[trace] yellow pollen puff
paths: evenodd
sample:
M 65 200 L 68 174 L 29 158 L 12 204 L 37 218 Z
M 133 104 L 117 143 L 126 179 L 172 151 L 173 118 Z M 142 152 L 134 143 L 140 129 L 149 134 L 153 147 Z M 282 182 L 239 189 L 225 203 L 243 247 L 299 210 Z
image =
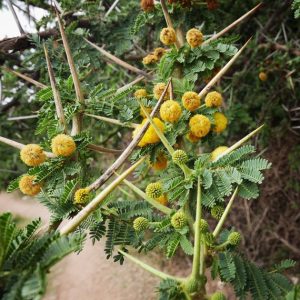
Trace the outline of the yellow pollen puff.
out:
M 154 55 L 160 60 L 165 53 L 166 53 L 166 49 L 165 49 L 161 47 L 157 47 L 159 48 L 155 48 L 153 52 Z
M 146 89 L 139 89 L 135 91 L 134 96 L 134 97 L 138 99 L 145 98 L 148 96 Z
M 264 72 L 260 72 L 258 77 L 260 77 L 258 78 L 262 81 L 266 81 L 268 79 L 268 75 Z
M 220 133 L 224 131 L 227 127 L 228 121 L 226 117 L 223 113 L 217 112 L 214 115 L 214 126 L 213 131 L 217 133 Z
M 172 123 L 174 123 L 178 121 L 181 115 L 182 111 L 180 106 L 176 101 L 172 100 L 167 100 L 161 105 L 160 112 L 160 116 L 162 120 Z
M 207 107 L 220 107 L 222 105 L 223 99 L 221 94 L 215 91 L 214 91 L 207 94 L 205 99 L 205 103 Z
M 154 162 L 152 165 L 153 169 L 158 171 L 163 170 L 167 167 L 168 160 L 167 160 L 166 156 L 163 153 L 159 154 L 156 158 L 155 164 Z
M 166 84 L 164 83 L 158 83 L 154 86 L 153 90 L 154 98 L 158 100 L 161 96 L 166 87 Z M 170 87 L 166 92 L 164 98 L 164 100 L 166 100 L 170 98 Z
M 72 137 L 64 134 L 60 134 L 58 135 L 52 139 L 51 144 L 52 152 L 56 155 L 60 156 L 64 156 L 66 157 L 71 155 L 75 152 L 76 148 L 76 145 Z
M 228 147 L 226 146 L 220 146 L 218 147 L 214 150 L 212 151 L 211 156 L 211 161 L 212 161 L 216 160 L 218 156 L 222 154 L 222 153 L 228 149 Z
M 149 54 L 143 58 L 143 64 L 146 65 L 153 64 L 157 62 L 158 61 L 158 57 L 155 55 L 153 54 Z
M 174 29 L 170 27 L 166 27 L 168 28 L 163 28 L 160 34 L 160 41 L 165 45 L 171 45 L 175 43 L 176 41 L 176 34 Z
M 32 167 L 37 166 L 41 164 L 46 160 L 46 156 L 43 150 L 39 145 L 35 144 L 27 144 L 20 152 L 20 157 L 23 162 L 27 165 Z
M 74 198 L 74 202 L 75 204 L 79 204 L 83 205 L 87 203 L 89 199 L 89 192 L 90 192 L 88 188 L 80 188 L 82 189 L 78 189 L 75 193 Z
M 192 143 L 197 143 L 200 139 L 199 137 L 195 136 L 192 132 L 188 132 L 186 136 L 187 139 Z
M 37 195 L 41 190 L 41 184 L 39 183 L 34 183 L 35 177 L 34 175 L 23 175 L 19 182 L 19 188 L 22 193 L 26 195 L 33 196 Z
M 164 194 L 162 195 L 154 200 L 156 200 L 156 201 L 165 206 L 169 205 L 168 204 L 168 199 L 166 194 Z
M 144 107 L 144 109 L 149 113 L 147 114 L 151 114 L 152 110 L 152 108 L 150 107 Z M 143 110 L 141 108 L 140 111 L 140 115 L 144 118 L 146 118 L 146 116 Z
M 139 147 L 143 147 L 149 144 L 154 144 L 159 142 L 161 140 L 160 139 L 152 125 L 150 123 L 150 125 L 146 132 L 138 144 Z M 163 122 L 159 119 L 157 118 L 153 118 L 153 121 L 158 128 L 163 132 L 164 132 L 165 128 L 165 126 Z M 133 137 L 135 137 L 141 129 L 143 125 L 147 122 L 147 119 L 142 120 L 142 124 L 139 124 L 137 128 L 133 131 Z
M 201 31 L 195 28 L 193 28 L 188 31 L 186 35 L 186 39 L 189 45 L 193 48 L 200 46 L 203 42 L 203 35 Z
M 185 109 L 189 110 L 190 111 L 194 111 L 200 107 L 200 96 L 196 93 L 192 91 L 188 91 L 190 92 L 185 92 L 183 96 L 182 97 L 182 103 Z
M 211 127 L 211 124 L 209 120 L 206 116 L 198 114 L 192 117 L 189 122 L 190 129 L 193 135 L 194 135 L 199 138 L 206 136 L 209 132 Z

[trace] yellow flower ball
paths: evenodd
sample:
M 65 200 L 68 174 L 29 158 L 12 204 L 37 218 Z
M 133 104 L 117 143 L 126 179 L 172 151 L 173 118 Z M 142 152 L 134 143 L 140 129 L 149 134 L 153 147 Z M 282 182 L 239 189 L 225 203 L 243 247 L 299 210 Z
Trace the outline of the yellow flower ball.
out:
M 214 126 L 213 131 L 217 133 L 220 133 L 224 131 L 227 127 L 228 121 L 226 117 L 223 113 L 217 112 L 214 115 Z
M 180 106 L 176 101 L 172 100 L 167 100 L 161 105 L 160 112 L 160 116 L 162 120 L 172 123 L 174 123 L 178 121 L 181 115 L 182 111 Z
M 200 107 L 200 96 L 196 93 L 192 91 L 188 91 L 190 92 L 185 92 L 183 96 L 182 97 L 182 103 L 184 107 L 185 108 L 190 111 L 194 111 Z
M 151 114 L 152 110 L 152 108 L 150 107 L 144 107 L 145 109 L 148 113 L 149 114 Z M 146 118 L 146 116 L 143 110 L 141 108 L 140 110 L 140 116 L 143 116 L 141 117 Z
M 188 140 L 189 141 L 192 143 L 197 143 L 200 139 L 199 137 L 195 136 L 192 132 L 188 132 L 186 136 L 186 137 Z
M 60 156 L 64 156 L 66 157 L 71 155 L 75 152 L 76 148 L 76 145 L 72 137 L 64 134 L 60 134 L 58 135 L 52 139 L 51 144 L 52 152 L 56 155 Z
M 156 157 L 156 161 L 152 164 L 152 167 L 153 169 L 158 171 L 163 170 L 167 167 L 168 161 L 166 156 L 162 153 L 161 153 Z
M 138 99 L 145 98 L 148 96 L 146 89 L 139 89 L 135 91 L 134 96 L 134 97 Z
M 19 188 L 22 193 L 26 195 L 33 196 L 37 195 L 41 190 L 42 185 L 39 183 L 34 183 L 35 177 L 34 175 L 23 175 L 19 182 Z
M 158 57 L 156 55 L 152 54 L 149 54 L 143 58 L 143 63 L 144 65 L 148 65 L 156 63 L 158 61 Z
M 90 190 L 87 188 L 80 188 L 82 189 L 78 189 L 75 193 L 74 198 L 74 202 L 75 204 L 79 204 L 83 205 L 87 203 L 89 199 L 89 194 Z
M 149 144 L 154 144 L 159 142 L 161 140 L 160 139 L 152 125 L 151 126 L 151 123 L 146 132 L 138 144 L 139 147 L 143 147 L 148 145 Z M 157 118 L 153 118 L 153 121 L 159 129 L 163 132 L 164 132 L 165 128 L 165 126 L 163 122 L 159 119 Z M 142 121 L 142 124 L 139 124 L 137 128 L 133 131 L 133 137 L 135 137 L 141 129 L 143 125 L 147 122 L 147 118 Z
M 174 29 L 170 27 L 166 27 L 168 28 L 163 28 L 160 34 L 160 41 L 165 45 L 171 45 L 175 43 L 176 41 L 176 33 Z
M 166 49 L 165 49 L 161 47 L 157 47 L 159 48 L 155 48 L 153 52 L 153 53 L 158 59 L 159 61 L 166 52 Z
M 156 201 L 165 206 L 169 205 L 168 204 L 168 199 L 166 194 L 164 194 L 162 195 L 154 200 L 156 200 Z
M 159 100 L 162 94 L 166 87 L 166 84 L 164 83 L 158 83 L 154 86 L 153 90 L 154 98 L 158 100 Z M 165 94 L 164 99 L 165 100 L 169 99 L 170 97 L 170 89 L 168 89 Z
M 226 146 L 220 146 L 218 147 L 214 150 L 212 151 L 211 156 L 211 161 L 215 161 L 217 158 L 219 156 L 225 151 L 229 148 Z
M 198 114 L 192 117 L 189 122 L 190 130 L 192 133 L 194 135 L 199 138 L 206 136 L 209 132 L 211 127 L 211 124 L 209 120 L 206 116 Z
M 205 99 L 205 103 L 207 107 L 220 107 L 222 105 L 223 99 L 221 94 L 215 91 L 214 91 L 207 94 Z
M 27 165 L 32 167 L 37 166 L 41 164 L 46 160 L 46 156 L 43 150 L 39 145 L 35 144 L 27 144 L 20 152 L 20 156 L 22 161 Z
M 193 28 L 188 31 L 186 35 L 186 39 L 189 45 L 193 48 L 200 46 L 203 42 L 203 35 L 201 31 L 195 28 Z
M 263 72 L 260 72 L 258 77 L 260 77 L 258 78 L 262 81 L 266 81 L 268 78 L 268 77 L 267 73 Z

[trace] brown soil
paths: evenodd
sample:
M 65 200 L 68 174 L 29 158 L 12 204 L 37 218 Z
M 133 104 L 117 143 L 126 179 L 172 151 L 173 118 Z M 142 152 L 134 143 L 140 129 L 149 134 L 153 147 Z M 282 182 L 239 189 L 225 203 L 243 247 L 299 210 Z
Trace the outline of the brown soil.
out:
M 104 251 L 104 239 L 102 241 L 93 246 L 91 242 L 87 241 L 83 251 L 79 254 L 71 254 L 56 265 L 51 271 L 48 278 L 48 287 L 44 300 L 71 300 L 76 299 L 81 300 L 85 299 L 94 300 L 110 300 L 114 299 L 119 300 L 153 300 L 158 298 L 154 288 L 159 285 L 159 280 L 129 261 L 125 261 L 123 266 L 106 259 Z M 26 219 L 32 219 L 41 217 L 45 224 L 49 219 L 49 214 L 46 208 L 36 201 L 27 197 L 21 198 L 18 193 L 8 194 L 0 193 L 0 213 L 6 211 L 10 211 L 16 216 Z M 171 274 L 179 276 L 184 276 L 188 275 L 191 265 L 190 260 L 183 256 L 182 258 L 178 257 L 172 261 L 165 261 L 160 253 L 152 253 L 150 257 L 141 256 L 141 260 L 145 261 L 157 268 Z M 209 285 L 208 289 L 212 292 L 217 289 L 223 289 L 221 282 L 215 282 Z M 228 291 L 229 300 L 236 299 Z

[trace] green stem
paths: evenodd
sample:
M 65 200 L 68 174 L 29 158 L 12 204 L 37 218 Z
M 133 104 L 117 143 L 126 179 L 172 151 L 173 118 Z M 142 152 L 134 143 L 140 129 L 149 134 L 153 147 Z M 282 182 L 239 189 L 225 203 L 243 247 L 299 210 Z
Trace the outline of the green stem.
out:
M 201 244 L 200 255 L 200 271 L 199 269 L 200 275 L 204 275 L 205 271 L 205 262 L 206 250 L 207 252 L 206 246 L 205 244 Z
M 238 192 L 238 187 L 237 187 L 234 192 L 224 211 L 224 212 L 215 229 L 213 233 L 214 237 L 217 237 L 219 234 L 226 219 L 230 211 L 233 204 L 235 198 Z
M 160 278 L 164 280 L 169 279 L 174 280 L 178 282 L 182 282 L 185 280 L 182 278 L 180 278 L 169 275 L 159 270 L 158 270 L 151 266 L 143 262 L 127 253 L 119 249 L 118 252 L 120 253 L 133 262 L 141 267 L 147 271 Z
M 229 241 L 225 241 L 225 242 L 221 244 L 214 247 L 215 248 L 213 249 L 218 251 L 219 250 L 223 250 L 226 246 L 230 245 Z
M 124 183 L 137 194 L 143 198 L 143 199 L 149 203 L 154 207 L 160 211 L 167 215 L 170 215 L 172 211 L 171 209 L 161 204 L 157 201 L 149 197 L 141 190 L 129 181 L 125 179 L 126 180 L 123 180 Z
M 200 258 L 201 238 L 200 226 L 202 210 L 201 203 L 201 182 L 200 177 L 198 177 L 197 192 L 196 214 L 195 227 L 195 231 L 194 252 L 193 260 L 192 273 L 192 277 L 197 280 L 199 278 L 200 262 Z

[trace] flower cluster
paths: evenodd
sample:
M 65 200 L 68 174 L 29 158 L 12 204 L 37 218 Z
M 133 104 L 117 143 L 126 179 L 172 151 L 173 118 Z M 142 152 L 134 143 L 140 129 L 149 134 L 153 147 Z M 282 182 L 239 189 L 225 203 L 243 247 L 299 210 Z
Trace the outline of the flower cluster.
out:
M 20 152 L 20 157 L 23 162 L 27 165 L 33 167 L 37 166 L 41 164 L 46 160 L 46 156 L 43 150 L 43 148 L 38 145 L 34 144 L 27 144 Z
M 166 52 L 166 49 L 159 47 L 160 48 L 155 48 L 153 52 L 147 55 L 143 58 L 143 64 L 146 65 L 150 65 L 159 62 L 160 60 Z
M 33 196 L 37 195 L 41 190 L 42 186 L 41 183 L 36 183 L 34 182 L 36 178 L 34 175 L 23 175 L 20 180 L 19 183 L 19 188 L 22 193 L 26 195 Z

